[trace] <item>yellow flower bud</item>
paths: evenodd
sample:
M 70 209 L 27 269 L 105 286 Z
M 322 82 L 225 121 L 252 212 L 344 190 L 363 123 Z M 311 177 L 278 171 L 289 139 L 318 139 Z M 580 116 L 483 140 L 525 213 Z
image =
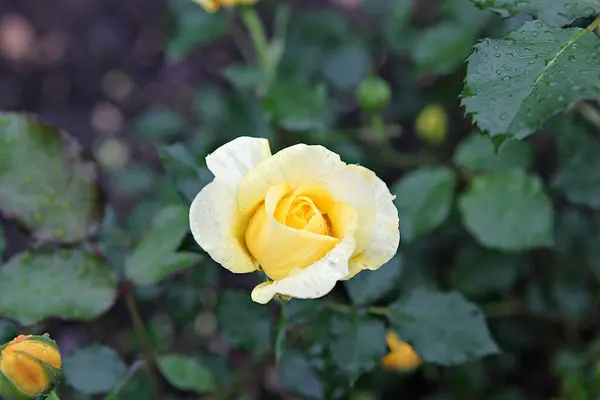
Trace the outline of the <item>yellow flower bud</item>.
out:
M 445 140 L 447 133 L 448 120 L 446 112 L 444 108 L 438 105 L 430 105 L 423 109 L 417 118 L 415 127 L 417 136 L 429 144 L 436 145 L 442 144 Z
M 255 4 L 258 0 L 191 0 L 200 5 L 208 12 L 212 13 L 218 11 L 221 7 L 225 7 L 229 8 L 238 5 L 251 5 Z
M 422 361 L 419 356 L 409 344 L 401 340 L 395 332 L 396 331 L 389 330 L 386 336 L 386 341 L 391 351 L 382 359 L 382 363 L 385 368 L 388 369 L 400 371 L 410 371 L 421 365 Z
M 61 355 L 56 343 L 47 336 L 20 335 L 0 348 L 0 394 L 8 400 L 23 400 L 34 399 L 50 391 L 59 380 L 61 372 Z

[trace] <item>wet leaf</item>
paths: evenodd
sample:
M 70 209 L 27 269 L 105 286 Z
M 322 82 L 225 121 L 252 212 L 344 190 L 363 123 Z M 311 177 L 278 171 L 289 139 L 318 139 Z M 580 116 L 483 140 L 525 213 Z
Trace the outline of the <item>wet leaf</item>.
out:
M 442 224 L 449 214 L 452 204 L 456 179 L 452 171 L 443 167 L 424 168 L 410 172 L 392 187 L 392 192 L 396 197 L 395 202 L 401 215 L 400 222 L 401 237 L 403 241 L 410 241 L 417 237 L 427 234 Z
M 200 254 L 188 252 L 176 252 L 183 238 L 189 232 L 189 220 L 188 216 L 189 210 L 187 206 L 172 205 L 164 208 L 154 217 L 151 226 L 128 257 L 125 263 L 126 276 L 135 283 L 141 285 L 147 285 L 158 282 L 171 274 L 199 263 L 204 258 Z
M 397 332 L 401 339 L 411 344 L 424 361 L 447 366 L 461 364 L 465 362 L 498 353 L 499 349 L 492 338 L 486 324 L 484 315 L 475 305 L 456 292 L 442 293 L 420 288 L 415 290 L 391 305 L 388 318 L 392 326 Z
M 462 95 L 462 102 L 481 130 L 493 136 L 504 135 L 521 139 L 535 132 L 546 119 L 559 112 L 563 111 L 576 102 L 585 99 L 600 99 L 597 66 L 600 61 L 599 39 L 591 32 L 579 28 L 559 29 L 550 27 L 539 21 L 531 21 L 502 39 L 483 39 L 476 47 L 469 60 L 466 82 Z
M 16 255 L 0 268 L 0 314 L 17 319 L 25 324 L 35 323 L 49 317 L 55 317 L 82 321 L 94 319 L 109 309 L 116 298 L 116 283 L 112 271 L 100 260 L 81 250 L 75 249 L 64 249 L 53 252 L 27 252 Z
M 506 251 L 516 251 L 536 247 L 551 246 L 553 242 L 553 235 L 554 215 L 552 205 L 544 190 L 543 185 L 539 177 L 529 175 L 520 170 L 514 170 L 475 177 L 471 182 L 468 190 L 459 198 L 459 206 L 465 226 L 484 246 Z
M 196 358 L 182 355 L 171 354 L 169 355 L 163 355 L 157 359 L 160 370 L 169 383 L 178 389 L 186 391 L 192 391 L 198 393 L 204 393 L 216 389 L 217 385 L 211 371 Z
M 107 393 L 114 389 L 122 379 L 126 371 L 126 366 L 118 354 L 110 347 L 98 345 L 94 345 L 78 349 L 65 358 L 63 366 L 63 372 L 66 380 L 69 385 L 78 391 L 90 395 L 95 395 Z
M 582 17 L 590 17 L 597 13 L 600 9 L 600 5 L 592 0 L 471 0 L 481 7 L 485 7 L 497 12 L 504 17 L 521 13 L 529 14 L 552 26 L 560 27 L 568 24 L 577 18 Z
M 100 215 L 98 201 L 99 194 L 96 185 L 96 169 L 94 165 L 82 159 L 77 145 L 70 139 L 56 128 L 45 125 L 33 117 L 16 113 L 0 113 L 0 211 L 14 218 L 31 230 L 36 237 L 45 241 L 74 242 L 84 239 L 98 226 Z

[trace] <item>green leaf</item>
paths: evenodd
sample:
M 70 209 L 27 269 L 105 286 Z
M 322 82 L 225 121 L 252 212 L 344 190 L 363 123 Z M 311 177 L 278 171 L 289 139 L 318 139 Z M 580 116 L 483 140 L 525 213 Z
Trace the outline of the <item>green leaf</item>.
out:
M 223 75 L 232 85 L 238 89 L 243 90 L 253 89 L 267 82 L 267 78 L 263 71 L 255 67 L 243 65 L 233 65 L 228 67 L 223 71 Z
M 415 4 L 410 1 L 396 1 L 392 2 L 386 1 L 380 7 L 380 12 L 383 18 L 383 35 L 387 45 L 394 53 L 401 53 L 411 48 L 418 37 L 418 32 L 410 23 L 413 16 Z
M 529 145 L 524 142 L 513 140 L 506 142 L 496 153 L 492 140 L 488 137 L 476 132 L 470 135 L 459 144 L 456 150 L 453 158 L 455 163 L 463 169 L 472 172 L 487 172 L 504 171 L 517 168 L 527 170 L 531 163 L 533 153 Z
M 10 320 L 6 319 L 0 318 L 0 343 L 4 344 L 11 340 L 17 336 L 19 332 L 19 326 L 14 322 Z
M 198 393 L 203 393 L 213 390 L 217 388 L 216 382 L 214 377 L 210 370 L 194 357 L 172 354 L 160 356 L 157 361 L 161 372 L 167 381 L 179 390 L 190 391 Z
M 470 58 L 462 102 L 480 128 L 492 136 L 506 134 L 518 139 L 524 138 L 537 130 L 547 118 L 568 108 L 571 104 L 584 99 L 600 99 L 597 66 L 600 59 L 598 51 L 600 43 L 593 33 L 579 28 L 559 29 L 550 27 L 539 21 L 530 21 L 503 39 L 485 39 L 476 45 L 475 51 Z
M 75 350 L 65 358 L 63 366 L 63 372 L 66 380 L 69 385 L 78 391 L 90 395 L 95 395 L 107 393 L 114 389 L 123 377 L 126 371 L 126 366 L 117 353 L 110 347 L 98 345 L 94 345 Z
M 293 324 L 303 324 L 315 320 L 326 310 L 322 302 L 316 301 L 306 301 L 303 299 L 296 299 L 292 298 L 286 305 L 286 316 L 288 321 Z
M 499 349 L 493 340 L 486 325 L 484 315 L 475 305 L 456 292 L 442 293 L 419 288 L 391 305 L 388 318 L 392 326 L 403 340 L 411 344 L 424 361 L 447 366 L 456 365 L 487 356 L 499 353 Z
M 448 216 L 451 208 L 456 180 L 454 173 L 449 169 L 441 167 L 424 168 L 408 173 L 392 187 L 392 192 L 396 197 L 395 203 L 401 216 L 400 221 L 400 227 L 401 237 L 404 242 L 409 242 L 416 238 L 432 231 L 443 223 Z
M 126 260 L 125 269 L 127 277 L 138 285 L 149 285 L 160 281 L 170 274 L 192 266 L 199 263 L 202 259 L 202 255 L 194 253 L 175 253 L 184 236 L 188 233 L 189 227 L 188 206 L 171 205 L 164 208 L 155 216 L 149 229 Z
M 330 343 L 331 358 L 340 369 L 346 373 L 351 384 L 355 382 L 361 375 L 374 369 L 381 362 L 381 358 L 386 354 L 387 350 L 385 340 L 385 327 L 382 320 L 352 312 L 348 314 L 336 314 L 331 323 L 332 339 Z
M 520 275 L 527 271 L 528 266 L 527 257 L 522 254 L 510 254 L 489 250 L 475 246 L 468 246 L 460 249 L 458 255 L 451 272 L 451 279 L 452 287 L 469 297 L 479 297 L 493 293 L 501 294 L 511 289 Z
M 362 80 L 368 71 L 371 63 L 371 57 L 367 51 L 361 43 L 352 43 L 339 48 L 328 54 L 323 67 L 323 75 L 326 81 L 330 83 L 332 86 L 341 91 L 349 91 L 356 87 Z
M 317 373 L 313 368 L 305 357 L 300 353 L 294 350 L 289 350 L 284 352 L 280 360 L 279 369 L 286 392 L 292 395 L 296 395 L 304 399 L 317 400 L 325 399 L 325 388 Z
M 212 173 L 189 152 L 186 146 L 182 143 L 177 143 L 170 145 L 157 146 L 160 159 L 162 165 L 178 191 L 182 194 L 187 203 L 191 203 L 195 197 L 205 185 L 211 182 L 214 177 Z
M 345 282 L 345 285 L 353 304 L 358 305 L 366 305 L 371 304 L 383 298 L 398 288 L 404 260 L 402 254 L 396 254 L 391 260 L 375 271 L 365 270 L 362 271 L 351 279 Z
M 0 268 L 0 315 L 14 318 L 25 324 L 31 324 L 49 317 L 77 320 L 91 320 L 102 314 L 112 306 L 116 296 L 116 282 L 110 268 L 100 260 L 79 249 L 64 249 L 53 252 L 24 252 L 12 258 Z
M 553 234 L 554 216 L 551 202 L 544 191 L 543 184 L 538 177 L 529 175 L 520 170 L 514 170 L 475 177 L 471 182 L 467 192 L 463 194 L 459 200 L 459 208 L 462 214 L 463 222 L 466 227 L 484 246 L 506 251 L 517 251 L 536 247 L 549 246 L 553 245 Z
M 100 217 L 98 203 L 99 194 L 96 184 L 96 169 L 94 165 L 82 159 L 77 144 L 55 128 L 43 124 L 35 118 L 16 113 L 0 113 L 0 208 L 5 214 L 14 218 L 33 232 L 36 238 L 46 241 L 76 242 L 85 238 L 98 226 Z
M 600 160 L 596 156 L 592 157 L 575 157 L 563 164 L 560 168 L 552 183 L 553 187 L 563 192 L 571 203 L 582 205 L 586 205 L 595 208 L 600 207 Z
M 252 301 L 249 292 L 228 291 L 221 294 L 218 299 L 216 309 L 216 313 L 219 330 L 231 346 L 243 348 L 257 354 L 265 353 L 273 344 L 274 332 L 274 328 L 271 314 L 268 308 Z
M 412 56 L 418 69 L 422 71 L 440 73 L 448 73 L 460 67 L 466 60 L 471 52 L 472 47 L 476 39 L 476 31 L 468 29 L 463 25 L 455 22 L 446 22 L 425 30 L 418 36 L 412 52 Z
M 138 138 L 145 140 L 164 140 L 173 138 L 182 133 L 185 127 L 185 120 L 174 110 L 164 106 L 154 106 L 148 109 L 135 120 L 135 130 Z
M 332 116 L 332 112 L 326 90 L 323 86 L 312 86 L 287 82 L 279 82 L 272 85 L 265 97 L 262 104 L 264 111 L 282 127 L 290 131 L 325 130 L 329 127 Z
M 228 21 L 226 13 L 215 13 L 213 14 L 205 12 L 200 5 L 187 0 L 169 0 L 168 4 L 169 8 L 173 13 L 175 18 L 174 28 L 170 37 L 166 45 L 166 58 L 170 61 L 176 61 L 184 57 L 197 46 L 213 42 L 223 37 L 228 33 L 229 27 Z
M 521 13 L 529 14 L 536 18 L 538 18 L 549 25 L 559 27 L 567 25 L 574 20 L 580 17 L 591 17 L 600 10 L 600 5 L 593 0 L 473 0 L 478 6 L 488 8 L 497 12 L 504 17 Z

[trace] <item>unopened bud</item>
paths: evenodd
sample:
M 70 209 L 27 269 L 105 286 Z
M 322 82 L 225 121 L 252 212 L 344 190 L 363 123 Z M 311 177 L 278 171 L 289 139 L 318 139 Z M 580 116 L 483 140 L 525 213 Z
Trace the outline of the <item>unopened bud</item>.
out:
M 417 136 L 427 143 L 434 145 L 439 145 L 444 142 L 447 134 L 448 118 L 445 109 L 439 105 L 430 105 L 423 109 L 417 118 L 415 127 Z
M 61 355 L 57 344 L 47 336 L 27 335 L 20 335 L 10 342 L 0 347 L 0 395 L 9 400 L 26 400 L 35 399 L 46 394 L 51 391 L 59 380 L 61 375 Z
M 389 84 L 381 78 L 377 76 L 369 76 L 363 80 L 357 88 L 356 97 L 359 104 L 362 109 L 369 112 L 373 112 L 381 110 L 389 104 L 392 96 L 391 90 Z

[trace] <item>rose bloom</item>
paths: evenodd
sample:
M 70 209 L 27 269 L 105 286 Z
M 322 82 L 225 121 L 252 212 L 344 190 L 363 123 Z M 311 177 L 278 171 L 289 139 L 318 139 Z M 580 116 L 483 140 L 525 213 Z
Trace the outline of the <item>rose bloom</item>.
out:
M 0 394 L 15 400 L 36 398 L 48 391 L 54 386 L 60 376 L 61 362 L 61 355 L 56 343 L 46 336 L 20 335 L 0 348 Z
M 398 213 L 387 185 L 371 171 L 358 165 L 349 165 L 341 161 L 339 155 L 323 147 L 300 144 L 286 148 L 272 156 L 267 139 L 240 137 L 224 145 L 206 157 L 206 164 L 216 178 L 195 197 L 190 210 L 190 227 L 196 241 L 213 259 L 234 273 L 247 273 L 262 269 L 269 279 L 252 290 L 252 299 L 259 303 L 268 303 L 276 294 L 300 298 L 319 298 L 330 292 L 338 281 L 351 278 L 363 269 L 376 270 L 395 254 L 399 244 Z
M 207 11 L 212 13 L 218 11 L 222 7 L 227 7 L 229 8 L 238 5 L 252 5 L 258 2 L 258 0 L 192 0 L 199 4 Z
M 386 336 L 386 341 L 390 351 L 382 360 L 382 365 L 387 369 L 405 372 L 410 371 L 421 365 L 422 361 L 418 354 L 415 351 L 409 344 L 401 340 L 394 330 L 389 330 Z

